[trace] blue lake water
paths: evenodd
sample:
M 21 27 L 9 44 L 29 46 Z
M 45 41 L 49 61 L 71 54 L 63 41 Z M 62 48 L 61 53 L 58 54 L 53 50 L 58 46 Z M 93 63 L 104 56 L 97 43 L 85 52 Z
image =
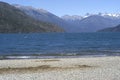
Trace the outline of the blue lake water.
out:
M 21 55 L 38 54 L 45 54 L 49 55 L 58 54 L 58 55 L 60 54 L 65 55 L 63 54 L 72 55 L 70 54 L 75 55 L 120 55 L 120 33 L 38 33 L 40 34 L 35 33 L 37 34 L 0 34 L 0 55 L 8 55 L 17 54 Z

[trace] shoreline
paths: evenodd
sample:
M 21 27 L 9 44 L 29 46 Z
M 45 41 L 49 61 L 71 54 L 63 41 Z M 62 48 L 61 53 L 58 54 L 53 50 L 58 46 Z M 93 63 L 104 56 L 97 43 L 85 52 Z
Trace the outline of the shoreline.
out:
M 12 55 L 10 56 L 0 56 L 0 60 L 12 60 L 25 59 L 51 59 L 64 58 L 89 58 L 93 57 L 91 58 L 98 57 L 113 57 L 120 56 L 120 55 L 72 55 L 68 56 L 70 55 L 62 56 L 46 56 L 48 55 L 44 56 L 30 56 L 32 55 L 28 56 L 16 56 Z

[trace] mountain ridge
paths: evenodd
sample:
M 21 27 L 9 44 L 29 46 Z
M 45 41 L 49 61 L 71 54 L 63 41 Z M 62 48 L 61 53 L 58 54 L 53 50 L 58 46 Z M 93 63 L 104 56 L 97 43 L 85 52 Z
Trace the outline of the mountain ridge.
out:
M 51 23 L 55 24 L 59 26 L 65 30 L 67 32 L 98 32 L 96 31 L 106 28 L 108 28 L 113 26 L 117 26 L 120 22 L 120 14 L 118 13 L 114 14 L 106 13 L 90 14 L 88 13 L 84 16 L 75 15 L 71 16 L 67 15 L 65 16 L 59 17 L 53 14 L 52 13 L 47 11 L 43 9 L 38 9 L 31 7 L 27 6 L 29 7 L 19 5 L 19 7 L 18 8 L 23 11 L 30 16 L 38 20 L 40 20 Z
M 46 22 L 50 23 L 55 24 L 58 26 L 59 26 L 67 31 L 67 29 L 69 29 L 68 25 L 69 26 L 71 26 L 64 21 L 64 20 L 53 14 L 43 9 L 38 9 L 33 7 L 18 5 L 14 5 L 14 6 L 24 12 L 28 15 L 34 18 L 34 19 Z M 41 10 L 42 10 L 42 11 L 41 12 Z M 43 11 L 44 11 L 44 12 L 43 13 Z
M 120 32 L 120 24 L 115 27 L 106 28 L 98 31 L 99 32 Z
M 38 21 L 34 19 L 31 17 L 30 17 L 20 10 L 13 6 L 9 4 L 4 2 L 0 2 L 0 16 L 1 14 L 0 19 L 0 33 L 26 33 L 41 32 L 63 32 L 62 28 L 59 28 L 58 26 L 48 23 L 42 21 Z

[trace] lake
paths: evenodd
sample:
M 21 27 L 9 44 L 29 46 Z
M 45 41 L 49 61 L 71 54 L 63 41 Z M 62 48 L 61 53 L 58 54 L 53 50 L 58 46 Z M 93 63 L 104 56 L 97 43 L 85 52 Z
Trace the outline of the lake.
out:
M 44 56 L 78 56 L 76 55 L 83 56 L 87 55 L 92 56 L 114 56 L 119 56 L 120 54 L 120 33 L 36 33 L 32 34 L 33 33 L 29 34 L 0 34 L 0 55 L 14 55 L 18 56 L 19 55 L 26 56 L 30 55 L 39 56 L 39 55 Z

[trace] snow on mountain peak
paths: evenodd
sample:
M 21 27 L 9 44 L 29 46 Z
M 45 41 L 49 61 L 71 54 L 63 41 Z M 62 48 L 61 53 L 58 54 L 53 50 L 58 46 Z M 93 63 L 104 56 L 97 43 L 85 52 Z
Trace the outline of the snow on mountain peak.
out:
M 120 13 L 102 13 L 94 14 L 86 13 L 84 16 L 76 15 L 69 16 L 71 15 L 65 15 L 61 17 L 62 19 L 67 20 L 80 20 L 84 18 L 86 18 L 90 16 L 96 15 L 101 16 L 106 18 L 115 19 L 120 19 Z
M 36 10 L 43 13 L 49 13 L 49 12 L 43 9 L 37 8 L 35 8 L 31 6 L 24 6 L 17 4 L 13 4 L 13 6 L 15 6 L 17 8 L 22 8 L 28 10 L 33 9 L 31 10 Z
M 102 16 L 106 16 L 115 17 L 120 17 L 120 13 L 105 13 L 103 14 L 102 15 Z
M 66 20 L 80 20 L 84 18 L 81 16 L 75 15 L 69 16 L 71 15 L 65 15 L 61 17 Z
M 36 9 L 39 11 L 43 13 L 49 13 L 49 12 L 43 9 Z

